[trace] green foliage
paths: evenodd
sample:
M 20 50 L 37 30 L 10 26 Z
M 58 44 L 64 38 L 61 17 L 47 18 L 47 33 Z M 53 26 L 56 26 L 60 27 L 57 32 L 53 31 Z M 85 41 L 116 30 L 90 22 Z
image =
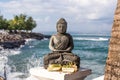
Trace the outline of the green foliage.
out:
M 9 20 L 3 18 L 3 16 L 0 16 L 0 29 L 10 30 L 14 30 L 15 31 L 20 30 L 18 31 L 24 30 L 28 31 L 28 30 L 32 31 L 36 26 L 36 21 L 32 19 L 34 18 L 30 17 L 32 16 L 28 17 L 26 16 L 28 15 L 22 14 L 18 15 L 15 15 L 13 19 Z
M 0 15 L 0 29 L 5 29 L 3 30 L 7 29 L 9 24 L 8 23 L 7 19 L 4 19 L 2 15 Z

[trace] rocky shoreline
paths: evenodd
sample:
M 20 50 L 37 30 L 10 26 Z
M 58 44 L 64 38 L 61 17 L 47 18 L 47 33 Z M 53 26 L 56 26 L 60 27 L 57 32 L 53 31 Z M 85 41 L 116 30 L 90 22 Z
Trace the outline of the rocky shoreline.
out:
M 25 45 L 25 39 L 30 39 L 28 38 L 40 40 L 46 38 L 50 38 L 50 35 L 44 35 L 40 33 L 28 33 L 22 32 L 20 33 L 0 33 L 0 46 L 5 49 L 11 49 L 18 48 L 22 45 Z

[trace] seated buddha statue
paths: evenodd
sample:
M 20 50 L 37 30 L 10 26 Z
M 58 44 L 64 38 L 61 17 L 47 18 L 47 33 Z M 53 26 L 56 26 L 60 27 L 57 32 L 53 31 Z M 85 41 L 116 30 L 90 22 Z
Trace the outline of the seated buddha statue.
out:
M 62 19 L 58 20 L 56 28 L 57 29 L 57 33 L 51 36 L 49 44 L 49 47 L 52 52 L 44 56 L 44 68 L 47 69 L 49 64 L 59 64 L 63 65 L 69 63 L 75 63 L 78 68 L 80 67 L 80 57 L 72 53 L 72 49 L 74 48 L 73 40 L 72 36 L 68 33 L 66 33 L 67 27 L 67 23 L 65 19 L 64 18 L 60 18 Z

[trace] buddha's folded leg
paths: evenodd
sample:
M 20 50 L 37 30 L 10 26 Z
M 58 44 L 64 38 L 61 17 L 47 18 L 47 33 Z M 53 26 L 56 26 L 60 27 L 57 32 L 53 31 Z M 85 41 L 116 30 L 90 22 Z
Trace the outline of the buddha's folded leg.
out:
M 60 53 L 50 53 L 46 55 L 45 54 L 43 61 L 44 59 L 44 67 L 46 70 L 49 64 L 54 64 L 58 62 L 56 60 L 60 58 Z
M 63 57 L 65 61 L 71 62 L 76 64 L 79 69 L 80 65 L 80 57 L 74 54 L 70 53 L 65 53 L 67 54 L 63 54 Z

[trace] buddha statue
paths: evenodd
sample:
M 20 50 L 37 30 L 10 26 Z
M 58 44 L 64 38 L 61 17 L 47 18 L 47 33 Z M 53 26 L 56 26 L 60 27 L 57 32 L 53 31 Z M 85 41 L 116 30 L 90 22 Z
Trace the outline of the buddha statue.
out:
M 52 52 L 44 56 L 44 68 L 47 69 L 48 65 L 51 64 L 58 64 L 65 65 L 63 64 L 71 63 L 71 62 L 76 64 L 77 68 L 81 67 L 80 66 L 80 57 L 72 53 L 72 49 L 74 48 L 73 40 L 72 36 L 68 33 L 66 33 L 67 27 L 67 23 L 65 19 L 63 18 L 61 18 L 57 23 L 56 30 L 57 28 L 57 33 L 51 36 L 49 44 L 49 47 Z

